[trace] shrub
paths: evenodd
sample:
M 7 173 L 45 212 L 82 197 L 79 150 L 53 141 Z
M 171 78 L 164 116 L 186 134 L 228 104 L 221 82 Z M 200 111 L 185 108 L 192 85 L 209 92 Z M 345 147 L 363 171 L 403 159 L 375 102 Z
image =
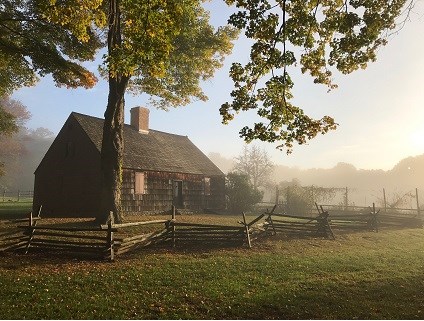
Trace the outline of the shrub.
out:
M 226 180 L 227 209 L 234 213 L 246 212 L 252 210 L 254 205 L 262 200 L 263 194 L 262 192 L 254 188 L 250 181 L 248 175 L 240 174 L 232 172 L 227 175 Z

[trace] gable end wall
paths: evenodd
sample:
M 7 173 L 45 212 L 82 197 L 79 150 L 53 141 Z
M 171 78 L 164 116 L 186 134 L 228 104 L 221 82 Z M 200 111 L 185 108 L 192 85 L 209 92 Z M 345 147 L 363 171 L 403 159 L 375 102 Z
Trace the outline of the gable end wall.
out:
M 48 151 L 41 162 L 35 173 L 34 194 L 33 208 L 35 213 L 42 204 L 42 217 L 95 217 L 99 210 L 100 206 L 100 154 L 74 117 L 71 115 L 65 123 Z

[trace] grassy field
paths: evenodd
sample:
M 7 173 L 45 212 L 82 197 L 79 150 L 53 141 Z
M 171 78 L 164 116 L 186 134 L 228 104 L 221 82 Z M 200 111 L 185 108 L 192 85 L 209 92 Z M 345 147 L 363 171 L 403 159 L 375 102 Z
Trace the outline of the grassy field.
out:
M 217 249 L 199 248 L 173 249 L 165 248 L 142 250 L 134 254 L 118 257 L 114 263 L 84 260 L 37 253 L 26 255 L 0 253 L 0 314 L 3 319 L 279 319 L 424 319 L 424 229 L 405 229 L 346 234 L 338 234 L 336 241 L 321 239 L 285 239 L 278 236 L 254 243 L 254 248 Z M 226 224 L 237 219 L 217 216 L 203 216 L 203 220 Z M 189 217 L 193 221 L 199 218 Z
M 0 220 L 3 219 L 7 219 L 22 218 L 26 216 L 32 209 L 32 200 L 27 200 L 18 202 L 14 201 L 4 202 L 0 202 Z

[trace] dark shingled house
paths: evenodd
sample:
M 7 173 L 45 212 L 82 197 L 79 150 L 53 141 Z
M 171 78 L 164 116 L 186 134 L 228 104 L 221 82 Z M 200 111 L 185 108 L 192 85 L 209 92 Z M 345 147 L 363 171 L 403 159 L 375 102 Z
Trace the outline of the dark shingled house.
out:
M 131 125 L 124 125 L 124 153 L 123 168 L 122 209 L 126 212 L 150 212 L 159 213 L 170 209 L 173 204 L 178 208 L 194 211 L 201 211 L 207 209 L 224 209 L 225 198 L 224 191 L 225 177 L 221 170 L 190 141 L 187 136 L 176 135 L 149 129 L 149 109 L 138 107 L 131 109 Z M 34 210 L 42 206 L 42 215 L 53 217 L 63 216 L 68 217 L 93 217 L 99 213 L 100 203 L 100 155 L 102 135 L 103 119 L 93 117 L 72 112 L 44 157 L 35 172 L 34 197 Z

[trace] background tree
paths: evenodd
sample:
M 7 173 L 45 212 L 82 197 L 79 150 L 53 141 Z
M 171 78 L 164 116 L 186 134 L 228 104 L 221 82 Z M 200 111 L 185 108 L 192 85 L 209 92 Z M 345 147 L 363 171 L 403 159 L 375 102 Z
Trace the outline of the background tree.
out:
M 33 189 L 33 174 L 39 162 L 52 141 L 53 135 L 50 131 L 44 128 L 38 128 L 33 131 L 27 129 L 25 125 L 31 116 L 26 107 L 19 102 L 8 97 L 1 97 L 0 103 L 8 114 L 12 115 L 15 120 L 15 124 L 18 129 L 15 133 L 8 135 L 0 135 L 0 187 L 8 189 L 16 190 L 24 188 L 29 189 Z
M 254 189 L 258 189 L 260 187 L 265 187 L 266 183 L 269 181 L 269 177 L 273 170 L 273 166 L 274 166 L 265 150 L 258 147 L 254 145 L 250 148 L 244 145 L 242 153 L 235 159 L 234 171 L 238 173 L 247 175 L 252 183 Z
M 7 112 L 5 107 L 0 103 L 0 135 L 9 135 L 17 131 L 18 128 L 16 124 L 16 118 L 11 114 Z
M 291 91 L 294 85 L 291 74 L 294 69 L 300 68 L 303 73 L 309 73 L 316 83 L 325 85 L 330 89 L 337 88 L 332 79 L 334 69 L 346 75 L 360 68 L 365 68 L 369 62 L 376 60 L 377 49 L 386 44 L 389 32 L 405 21 L 397 21 L 405 8 L 407 14 L 412 7 L 414 1 L 402 0 L 377 0 L 373 1 L 345 0 L 318 1 L 314 0 L 256 0 L 252 1 L 236 0 L 226 0 L 226 4 L 235 5 L 238 11 L 230 16 L 229 23 L 244 31 L 246 37 L 253 40 L 248 64 L 233 63 L 230 73 L 235 88 L 231 93 L 232 101 L 222 104 L 220 111 L 224 123 L 231 121 L 239 111 L 255 110 L 262 119 L 252 125 L 243 127 L 240 131 L 240 135 L 247 142 L 257 139 L 270 142 L 277 142 L 279 148 L 291 152 L 294 143 L 303 144 L 317 135 L 335 129 L 337 125 L 332 117 L 324 116 L 320 119 L 314 119 L 306 114 L 303 109 L 293 104 Z
M 227 205 L 227 209 L 232 213 L 239 213 L 243 212 L 250 211 L 256 203 L 261 202 L 263 194 L 259 191 L 253 187 L 248 176 L 243 174 L 231 172 L 226 177 L 226 187 Z
M 25 151 L 23 147 L 15 137 L 19 132 L 19 130 L 30 117 L 30 114 L 25 107 L 18 101 L 10 99 L 7 97 L 0 97 L 0 115 L 6 115 L 4 119 L 3 135 L 0 135 L 0 176 L 4 175 L 4 169 L 6 158 L 10 165 L 19 158 L 24 155 Z M 15 133 L 15 135 L 11 134 Z

